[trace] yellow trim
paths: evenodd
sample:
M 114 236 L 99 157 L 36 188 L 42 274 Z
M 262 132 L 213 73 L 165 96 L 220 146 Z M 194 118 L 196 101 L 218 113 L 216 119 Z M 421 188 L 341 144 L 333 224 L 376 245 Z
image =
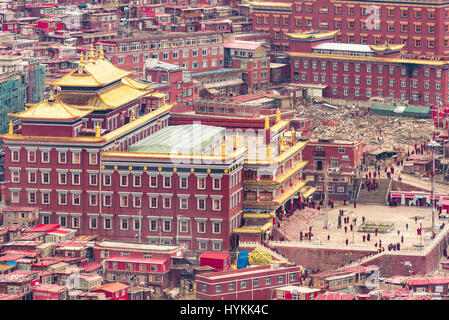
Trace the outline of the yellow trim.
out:
M 274 2 L 270 2 L 254 1 L 250 1 L 246 0 L 247 3 L 252 6 L 269 7 L 286 7 L 291 8 L 292 4 L 292 3 Z
M 286 52 L 286 54 L 292 57 L 313 58 L 319 59 L 340 60 L 345 60 L 365 62 L 370 62 L 377 63 L 375 62 L 392 63 L 406 63 L 422 65 L 437 66 L 444 66 L 449 65 L 449 61 L 427 60 L 412 59 L 390 58 L 373 57 L 357 56 L 335 55 L 314 53 L 292 52 Z
M 287 35 L 294 39 L 319 39 L 327 37 L 333 36 L 339 32 L 339 30 L 333 30 L 335 31 L 323 32 L 321 33 L 317 32 L 313 33 L 301 32 L 291 33 L 287 33 Z
M 314 193 L 317 189 L 316 187 L 310 187 L 308 188 L 304 188 L 300 190 L 302 196 L 305 200 L 307 198 Z
M 292 196 L 296 193 L 302 188 L 306 185 L 307 181 L 305 180 L 301 180 L 289 189 L 282 194 L 276 199 L 273 202 L 279 205 L 283 204 L 286 201 Z
M 273 226 L 273 225 L 272 221 L 270 221 L 268 222 L 262 226 L 248 227 L 243 227 L 235 228 L 233 229 L 233 233 L 237 233 L 254 234 L 262 234 L 264 233 Z
M 300 170 L 305 167 L 305 165 L 309 162 L 307 161 L 300 161 L 294 166 L 285 172 L 282 176 L 278 177 L 275 181 L 276 184 L 281 184 L 299 170 Z
M 269 219 L 275 217 L 275 212 L 271 212 L 269 213 L 244 213 L 243 216 L 244 219 Z
M 288 125 L 290 121 L 286 120 L 281 120 L 272 126 L 270 130 L 274 132 L 278 132 L 284 128 Z

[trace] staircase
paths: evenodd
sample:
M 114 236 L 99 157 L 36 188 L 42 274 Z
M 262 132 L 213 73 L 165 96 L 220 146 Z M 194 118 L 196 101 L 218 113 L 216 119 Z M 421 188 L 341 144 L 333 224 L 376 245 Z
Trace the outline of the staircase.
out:
M 374 191 L 369 191 L 366 187 L 362 190 L 361 188 L 359 191 L 357 202 L 359 204 L 378 204 L 385 205 L 386 203 L 387 194 L 389 191 L 390 183 L 390 179 L 382 179 L 376 180 L 378 183 L 378 188 Z M 365 183 L 365 179 L 363 179 L 362 183 Z

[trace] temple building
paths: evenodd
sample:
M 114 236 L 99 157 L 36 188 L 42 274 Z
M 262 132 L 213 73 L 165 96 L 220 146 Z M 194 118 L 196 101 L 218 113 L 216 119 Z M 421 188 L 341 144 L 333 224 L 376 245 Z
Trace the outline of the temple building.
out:
M 167 125 L 173 104 L 166 104 L 165 95 L 152 88 L 152 83 L 132 80 L 132 73 L 116 67 L 104 58 L 102 48 L 95 53 L 93 45 L 87 58 L 82 55 L 79 66 L 63 77 L 50 83 L 59 91 L 47 99 L 11 116 L 20 120 L 21 125 L 15 131 L 11 121 L 8 134 L 2 136 L 5 146 L 6 188 L 6 206 L 39 207 L 41 224 L 55 224 L 77 230 L 80 235 L 95 235 L 104 240 L 171 245 L 184 244 L 188 249 L 198 251 L 229 251 L 237 247 L 239 240 L 261 241 L 269 235 L 275 225 L 275 218 L 315 192 L 302 177 L 302 169 L 306 163 L 302 158 L 302 150 L 306 144 L 298 139 L 290 119 L 282 117 L 279 108 L 273 116 L 265 115 L 265 128 L 249 128 L 245 132 L 224 126 L 199 124 L 194 122 L 177 125 Z

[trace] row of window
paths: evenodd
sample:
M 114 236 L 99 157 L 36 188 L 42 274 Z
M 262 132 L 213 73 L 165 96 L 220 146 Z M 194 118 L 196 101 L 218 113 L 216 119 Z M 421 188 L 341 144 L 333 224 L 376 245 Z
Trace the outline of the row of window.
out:
M 155 49 L 172 48 L 176 47 L 193 46 L 206 45 L 213 44 L 217 44 L 221 41 L 218 36 L 214 36 L 210 38 L 188 39 L 175 39 L 171 41 L 165 40 L 159 42 L 153 41 L 146 41 L 142 43 L 136 43 L 128 45 L 122 45 L 118 48 L 117 52 L 125 52 Z M 105 51 L 110 52 L 115 52 L 114 48 L 109 46 L 105 46 Z M 185 50 L 181 50 L 187 52 L 191 50 L 187 49 Z M 221 48 L 220 51 L 222 53 Z
M 409 98 L 414 102 L 418 102 L 422 98 L 424 102 L 430 102 L 432 101 L 437 102 L 442 102 L 442 98 L 441 95 L 437 95 L 412 93 Z M 351 96 L 351 91 L 355 97 L 361 97 L 361 90 L 356 88 L 354 89 L 347 88 L 343 88 L 343 97 L 347 97 Z M 406 92 L 400 92 L 398 97 L 398 93 L 394 91 L 388 91 L 388 97 L 394 99 L 408 100 Z M 373 97 L 373 93 L 371 89 L 365 89 L 365 98 L 369 98 Z M 339 88 L 332 88 L 332 96 L 340 96 Z M 376 90 L 377 96 L 381 98 L 385 97 L 383 89 Z M 447 100 L 449 103 L 449 94 Z
M 132 178 L 130 178 L 129 174 L 119 174 L 119 187 L 133 187 L 138 188 L 142 187 L 142 175 L 138 174 L 132 174 Z M 172 176 L 168 175 L 162 175 L 161 182 L 158 174 L 150 174 L 148 178 L 148 186 L 151 188 L 158 188 L 159 183 L 165 189 L 172 188 Z M 28 184 L 38 184 L 38 169 L 27 169 L 27 180 Z M 40 184 L 51 184 L 51 180 L 50 169 L 40 169 L 41 173 Z M 10 169 L 11 173 L 11 183 L 21 184 L 21 172 L 19 168 Z M 196 176 L 196 190 L 207 190 L 207 178 Z M 81 185 L 81 171 L 77 172 L 71 172 L 71 185 Z M 179 189 L 189 189 L 189 177 L 185 176 L 178 176 L 179 184 Z M 212 181 L 211 186 L 212 190 L 221 190 L 222 186 L 222 178 L 218 177 L 212 177 Z M 68 185 L 68 172 L 58 172 L 58 185 Z M 98 186 L 98 173 L 88 173 L 88 186 Z M 103 186 L 108 187 L 112 186 L 112 173 L 110 174 L 103 174 Z M 231 178 L 231 188 L 237 184 L 237 176 L 232 175 Z M 241 174 L 238 177 L 238 183 L 241 183 Z
M 228 291 L 228 292 L 235 291 L 238 284 L 238 290 L 248 289 L 248 284 L 250 280 L 241 280 L 234 282 L 229 282 L 225 284 L 219 284 L 215 285 L 215 293 L 220 293 Z M 268 286 L 275 284 L 283 284 L 285 280 L 286 275 L 279 275 L 277 276 L 271 276 L 260 278 L 256 278 L 252 279 L 252 289 L 263 285 Z M 292 272 L 289 276 L 289 282 L 293 282 L 297 281 L 297 274 Z M 207 290 L 207 285 L 202 282 L 200 289 L 201 291 L 206 292 Z
M 332 71 L 339 71 L 352 72 L 361 73 L 362 64 L 350 63 L 344 63 L 342 64 L 338 63 L 334 63 L 323 61 L 319 62 L 319 63 L 315 61 L 311 62 L 307 61 L 302 61 L 302 69 L 306 69 L 318 70 L 319 65 L 321 70 L 326 71 L 329 63 L 332 67 Z M 387 69 L 389 75 L 395 75 L 397 69 L 400 69 L 400 74 L 403 76 L 407 75 L 407 69 L 404 65 L 404 67 L 377 65 L 374 69 L 377 70 L 377 74 L 384 74 L 384 70 Z M 430 68 L 422 68 L 424 69 L 413 68 L 411 74 L 414 76 L 419 76 L 430 77 L 431 73 Z M 373 73 L 373 67 L 371 64 L 364 65 L 364 66 L 364 68 L 366 73 Z M 301 68 L 301 60 L 294 60 L 294 66 L 297 70 Z M 442 75 L 442 69 L 435 69 L 435 76 L 440 79 Z
M 187 220 L 181 220 L 174 222 L 170 219 L 166 219 L 162 218 L 160 223 L 157 219 L 148 219 L 148 232 L 158 232 L 171 233 L 172 231 L 176 231 L 180 234 L 190 234 L 192 230 L 191 222 Z M 221 235 L 222 231 L 222 221 L 211 221 L 209 224 L 206 220 L 194 222 L 197 234 L 207 234 L 209 225 L 211 234 L 217 235 Z M 138 218 L 119 218 L 119 231 L 126 231 L 130 230 L 134 231 L 140 231 L 142 227 L 141 220 Z M 78 230 L 81 226 L 81 216 L 75 216 L 59 215 L 58 222 L 62 227 L 70 227 Z M 95 230 L 99 229 L 101 225 L 99 216 L 90 216 L 88 219 L 88 229 Z M 102 226 L 103 230 L 113 230 L 113 218 L 102 217 Z M 50 216 L 42 216 L 42 222 L 48 224 Z M 129 252 L 125 251 L 121 255 L 128 258 Z
M 211 197 L 209 202 L 207 196 L 196 196 L 196 211 L 206 211 L 209 206 L 211 211 L 222 211 L 222 198 Z M 119 208 L 143 208 L 143 200 L 142 195 L 119 194 Z M 160 195 L 148 195 L 148 203 L 147 207 L 153 209 L 172 209 L 173 196 L 163 196 L 160 202 Z M 58 205 L 62 206 L 66 206 L 71 198 L 71 206 L 81 206 L 81 191 L 70 191 L 71 197 L 68 197 L 68 191 L 58 191 Z M 178 195 L 179 210 L 190 210 L 189 196 Z M 40 191 L 40 195 L 41 199 L 39 204 L 46 205 L 51 205 L 51 191 Z M 27 191 L 27 204 L 34 205 L 38 204 L 38 191 Z M 98 193 L 88 193 L 88 206 L 95 207 L 99 206 L 99 197 Z M 20 204 L 20 191 L 16 190 L 10 191 L 12 204 Z M 103 201 L 102 206 L 107 207 L 112 207 L 113 196 L 111 194 L 103 195 Z M 235 207 L 240 201 L 240 192 L 230 199 L 231 208 Z
M 60 150 L 56 149 L 57 155 L 57 164 L 68 164 L 68 158 L 69 152 L 65 150 Z M 51 164 L 51 150 L 40 150 L 40 163 L 47 164 Z M 38 163 L 38 150 L 27 150 L 27 163 Z M 77 151 L 70 151 L 71 159 L 71 164 L 81 164 L 81 150 Z M 11 162 L 20 162 L 20 148 L 11 148 Z M 89 152 L 89 165 L 94 165 L 98 164 L 98 152 Z

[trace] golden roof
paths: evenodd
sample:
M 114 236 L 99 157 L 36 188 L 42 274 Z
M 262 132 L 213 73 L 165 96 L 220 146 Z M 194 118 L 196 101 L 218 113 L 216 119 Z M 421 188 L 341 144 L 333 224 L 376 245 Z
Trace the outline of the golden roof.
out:
M 62 86 L 85 87 L 95 87 L 104 86 L 113 82 L 117 81 L 134 73 L 134 71 L 128 71 L 118 68 L 106 59 L 102 58 L 94 60 L 89 59 L 89 62 L 85 61 L 84 65 L 80 65 L 69 73 L 61 78 L 52 82 L 48 82 L 49 85 Z
M 326 32 L 315 31 L 311 30 L 313 31 L 298 32 L 292 33 L 287 33 L 288 36 L 294 39 L 320 39 L 328 37 L 331 37 L 335 35 L 340 31 L 338 30 L 337 30 Z
M 246 234 L 262 234 L 264 233 L 273 226 L 273 223 L 270 221 L 268 222 L 262 226 L 247 226 L 235 228 L 233 229 L 233 233 Z
M 75 120 L 86 116 L 91 112 L 90 110 L 86 111 L 76 109 L 60 101 L 55 100 L 52 96 L 48 100 L 35 104 L 21 112 L 14 114 L 10 113 L 9 115 L 13 117 L 21 119 L 44 120 L 62 120 L 66 121 Z
M 255 1 L 245 1 L 252 6 L 269 7 L 282 7 L 291 8 L 292 4 L 292 3 L 277 2 L 273 2 Z
M 146 83 L 135 80 L 128 77 L 122 78 L 122 83 L 127 85 L 136 89 L 145 89 L 151 85 L 153 84 L 151 83 Z
M 371 45 L 369 46 L 371 50 L 376 51 L 382 52 L 385 51 L 397 51 L 402 49 L 405 45 L 406 44 L 385 44 L 383 45 Z
M 62 92 L 57 96 L 60 100 L 80 110 L 101 110 L 114 109 L 147 95 L 153 92 L 136 88 L 140 82 L 125 78 L 118 84 L 98 91 L 94 93 L 66 92 Z

